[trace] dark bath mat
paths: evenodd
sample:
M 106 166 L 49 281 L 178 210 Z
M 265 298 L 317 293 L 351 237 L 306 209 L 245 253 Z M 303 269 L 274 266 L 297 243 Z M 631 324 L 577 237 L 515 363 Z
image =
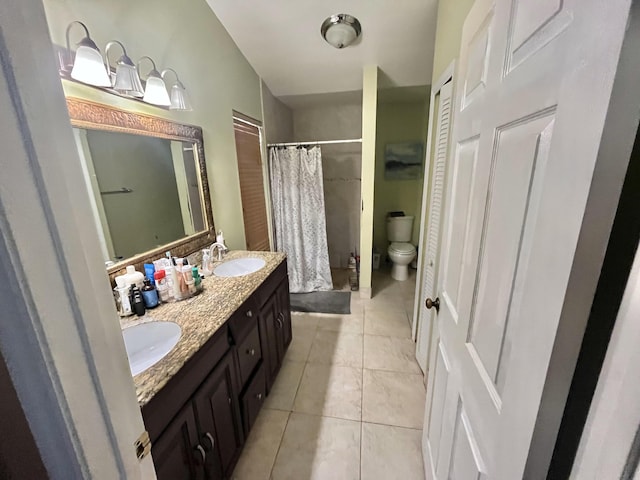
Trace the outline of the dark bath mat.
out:
M 290 294 L 291 304 L 291 310 L 298 312 L 309 312 L 339 314 L 350 314 L 350 300 L 351 292 L 335 291 L 318 291 L 320 292 L 302 293 L 294 293 Z

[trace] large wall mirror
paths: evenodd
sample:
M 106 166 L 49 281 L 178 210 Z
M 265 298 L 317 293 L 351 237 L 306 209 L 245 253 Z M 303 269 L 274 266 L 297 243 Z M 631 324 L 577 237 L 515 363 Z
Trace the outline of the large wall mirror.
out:
M 73 98 L 66 98 L 76 143 L 90 194 L 91 205 L 100 238 L 104 260 L 114 262 L 108 269 L 109 273 L 117 272 L 128 264 L 139 265 L 164 254 L 167 249 L 177 256 L 185 255 L 209 244 L 213 237 L 214 228 L 202 138 L 202 130 L 198 127 L 176 123 L 156 117 L 128 112 L 104 105 Z

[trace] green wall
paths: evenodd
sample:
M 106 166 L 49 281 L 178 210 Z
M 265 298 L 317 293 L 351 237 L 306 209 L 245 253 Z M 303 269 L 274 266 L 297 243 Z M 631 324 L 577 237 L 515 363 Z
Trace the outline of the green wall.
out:
M 376 150 L 375 191 L 374 222 L 374 245 L 384 260 L 388 244 L 386 230 L 386 216 L 389 211 L 403 210 L 406 214 L 415 216 L 413 228 L 412 243 L 417 244 L 419 240 L 420 225 L 419 221 L 422 193 L 423 177 L 410 180 L 386 180 L 384 173 L 385 168 L 384 161 L 385 146 L 391 143 L 414 142 L 422 142 L 426 148 L 426 127 L 428 120 L 428 100 L 429 90 L 425 86 L 423 98 L 410 101 L 394 101 L 378 103 L 377 110 Z
M 463 23 L 475 0 L 439 0 L 437 18 L 437 22 L 432 79 L 432 84 L 434 84 L 452 60 L 458 56 L 460 48 Z
M 194 108 L 193 112 L 173 112 L 135 101 L 112 95 L 97 89 L 72 82 L 63 81 L 66 95 L 83 98 L 133 111 L 162 117 L 202 127 L 204 135 L 204 145 L 216 228 L 224 230 L 226 241 L 231 248 L 245 248 L 245 241 L 232 118 L 233 109 L 262 121 L 260 90 L 260 79 L 204 0 L 184 0 L 168 2 L 159 2 L 155 0 L 44 0 L 52 42 L 63 46 L 66 26 L 75 19 L 86 23 L 92 38 L 103 52 L 107 42 L 114 39 L 123 42 L 134 62 L 144 55 L 152 56 L 160 70 L 170 66 L 178 72 L 190 95 Z M 72 44 L 80 40 L 82 32 L 76 25 L 71 33 Z M 111 54 L 115 57 L 120 53 L 116 50 Z

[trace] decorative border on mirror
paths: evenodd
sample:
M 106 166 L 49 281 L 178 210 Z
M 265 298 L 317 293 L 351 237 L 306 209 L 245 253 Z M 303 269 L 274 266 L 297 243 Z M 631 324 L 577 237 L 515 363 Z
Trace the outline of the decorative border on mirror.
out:
M 156 137 L 174 140 L 192 142 L 196 145 L 199 165 L 203 200 L 205 208 L 208 230 L 184 238 L 126 259 L 106 269 L 113 284 L 114 277 L 123 273 L 127 265 L 134 265 L 138 271 L 144 271 L 143 265 L 163 256 L 169 249 L 173 256 L 184 257 L 210 245 L 215 238 L 215 233 L 203 140 L 203 133 L 200 127 L 186 124 L 182 124 L 154 116 L 126 111 L 110 106 L 68 96 L 66 100 L 71 123 L 74 127 Z

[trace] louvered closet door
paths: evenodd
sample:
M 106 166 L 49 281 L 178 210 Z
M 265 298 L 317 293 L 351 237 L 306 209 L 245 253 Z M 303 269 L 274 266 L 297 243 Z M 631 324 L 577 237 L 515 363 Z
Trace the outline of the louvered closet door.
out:
M 424 263 L 423 286 L 421 294 L 421 303 L 417 335 L 416 358 L 422 370 L 426 375 L 431 326 L 434 319 L 434 311 L 424 308 L 424 302 L 427 297 L 436 298 L 437 267 L 440 245 L 440 237 L 446 161 L 449 141 L 451 107 L 452 97 L 452 81 L 442 87 L 439 94 L 440 99 L 437 117 L 436 129 L 434 163 L 431 176 L 431 190 L 429 208 L 427 220 L 427 242 Z
M 240 185 L 246 242 L 246 248 L 253 251 L 262 250 L 270 250 L 268 227 L 263 176 L 263 167 L 260 143 L 260 128 L 234 118 L 234 126 Z

